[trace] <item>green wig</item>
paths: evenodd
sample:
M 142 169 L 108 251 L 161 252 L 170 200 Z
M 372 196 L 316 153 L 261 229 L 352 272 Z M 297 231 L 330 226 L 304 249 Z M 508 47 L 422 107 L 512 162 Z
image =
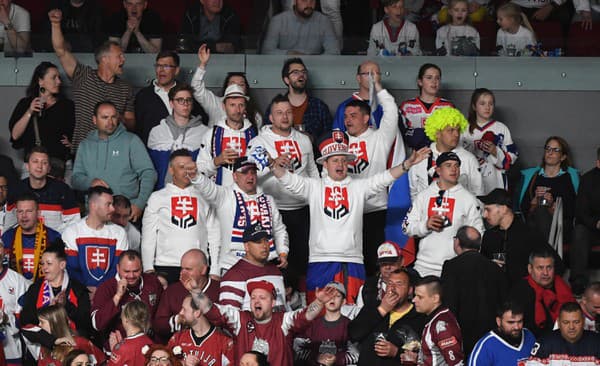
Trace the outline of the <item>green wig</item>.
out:
M 424 129 L 427 136 L 431 141 L 436 141 L 436 133 L 442 130 L 449 126 L 455 127 L 459 127 L 461 133 L 465 130 L 468 125 L 468 122 L 462 113 L 456 108 L 448 107 L 437 109 L 427 118 Z

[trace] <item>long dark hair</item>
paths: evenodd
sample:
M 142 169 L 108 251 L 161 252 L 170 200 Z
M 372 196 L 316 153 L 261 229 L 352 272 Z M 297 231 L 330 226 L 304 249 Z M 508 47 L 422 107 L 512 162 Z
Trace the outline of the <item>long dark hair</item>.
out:
M 245 72 L 228 72 L 224 80 L 222 87 L 222 95 L 224 95 L 227 87 L 232 77 L 242 77 L 246 85 L 246 95 L 251 98 L 246 102 L 246 117 L 251 123 L 255 128 L 258 133 L 258 128 L 256 118 L 256 114 L 258 113 L 258 109 L 251 94 L 251 89 L 246 76 Z
M 474 130 L 477 126 L 477 117 L 475 109 L 476 104 L 479 98 L 484 95 L 491 95 L 495 105 L 495 97 L 492 91 L 486 88 L 478 88 L 473 91 L 471 98 L 469 109 L 468 117 L 469 127 L 469 132 L 472 134 Z
M 29 85 L 26 90 L 26 96 L 35 98 L 39 96 L 40 92 L 39 91 L 39 80 L 44 78 L 50 68 L 54 68 L 58 70 L 57 66 L 51 62 L 43 61 L 35 68 Z

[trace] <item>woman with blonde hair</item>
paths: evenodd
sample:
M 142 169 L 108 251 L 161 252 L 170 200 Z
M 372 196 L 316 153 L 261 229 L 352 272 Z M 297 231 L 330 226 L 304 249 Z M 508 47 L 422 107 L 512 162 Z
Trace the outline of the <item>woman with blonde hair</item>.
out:
M 121 321 L 126 334 L 124 338 L 118 330 L 111 333 L 109 337 L 109 344 L 111 351 L 111 356 L 107 365 L 122 366 L 120 365 L 137 366 L 144 366 L 146 363 L 145 352 L 148 346 L 152 345 L 153 341 L 145 334 L 149 327 L 149 313 L 148 306 L 143 302 L 139 300 L 135 300 L 126 304 L 123 308 L 121 314 Z

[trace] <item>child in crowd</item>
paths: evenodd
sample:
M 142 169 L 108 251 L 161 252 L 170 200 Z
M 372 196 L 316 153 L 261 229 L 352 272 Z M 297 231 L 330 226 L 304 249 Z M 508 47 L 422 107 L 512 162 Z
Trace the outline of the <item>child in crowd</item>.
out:
M 450 0 L 448 9 L 448 13 L 450 17 L 450 22 L 437 30 L 436 39 L 436 54 L 442 56 L 448 55 L 457 56 L 475 56 L 479 55 L 480 43 L 480 37 L 478 31 L 467 23 L 468 17 L 468 8 L 469 4 L 467 0 Z
M 384 7 L 385 17 L 380 21 L 372 26 L 369 41 L 369 46 L 367 52 L 369 56 L 381 55 L 390 56 L 421 55 L 419 40 L 419 33 L 415 24 L 405 19 L 406 10 L 404 4 L 404 0 L 383 0 L 382 3 Z
M 496 188 L 507 189 L 507 182 L 506 171 L 516 162 L 518 155 L 517 148 L 512 139 L 511 134 L 507 126 L 501 122 L 495 121 L 492 117 L 495 105 L 495 96 L 490 90 L 483 88 L 477 88 L 472 95 L 468 117 L 469 127 L 461 135 L 462 146 L 477 157 L 480 164 L 480 170 L 483 178 L 484 194 L 487 194 Z
M 326 285 L 336 289 L 337 293 L 330 301 L 325 304 L 325 314 L 321 317 L 314 320 L 301 336 L 303 343 L 296 357 L 296 365 L 319 365 L 323 364 L 330 365 L 344 365 L 355 364 L 358 360 L 358 348 L 349 341 L 348 326 L 351 320 L 341 314 L 341 308 L 345 303 L 346 291 L 344 285 L 338 282 L 331 282 Z
M 442 72 L 439 66 L 430 63 L 426 63 L 421 66 L 418 73 L 417 81 L 417 85 L 419 89 L 419 96 L 415 98 L 404 101 L 400 106 L 400 110 L 403 119 L 402 130 L 406 144 L 410 148 L 417 150 L 428 145 L 432 142 L 425 136 L 424 130 L 425 122 L 429 115 L 438 108 L 449 107 L 454 107 L 454 104 L 448 100 L 438 97 L 438 93 L 440 88 Z
M 490 0 L 470 0 L 468 3 L 468 18 L 471 23 L 475 23 L 484 21 L 490 18 L 490 14 L 493 14 L 490 10 Z M 443 5 L 437 15 L 437 20 L 439 24 L 445 24 L 449 22 L 449 9 L 447 0 L 442 0 Z
M 501 6 L 497 12 L 497 22 L 500 27 L 497 32 L 496 49 L 499 56 L 516 56 L 529 55 L 530 53 L 526 46 L 535 46 L 537 42 L 535 36 L 533 29 L 527 17 L 522 11 L 520 7 L 514 3 L 510 2 Z

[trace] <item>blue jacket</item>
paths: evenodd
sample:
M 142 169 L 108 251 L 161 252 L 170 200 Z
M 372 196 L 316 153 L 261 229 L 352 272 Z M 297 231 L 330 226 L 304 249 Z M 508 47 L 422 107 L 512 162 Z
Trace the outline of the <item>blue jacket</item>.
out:
M 140 209 L 144 208 L 149 197 L 152 192 L 157 178 L 157 174 L 151 161 L 145 146 L 137 136 L 127 131 L 124 126 L 120 124 L 112 135 L 105 140 L 99 138 L 97 130 L 92 131 L 84 141 L 79 145 L 73 169 L 72 186 L 78 190 L 87 190 L 94 178 L 99 178 L 105 181 L 113 191 L 115 195 L 120 194 L 125 196 Z

